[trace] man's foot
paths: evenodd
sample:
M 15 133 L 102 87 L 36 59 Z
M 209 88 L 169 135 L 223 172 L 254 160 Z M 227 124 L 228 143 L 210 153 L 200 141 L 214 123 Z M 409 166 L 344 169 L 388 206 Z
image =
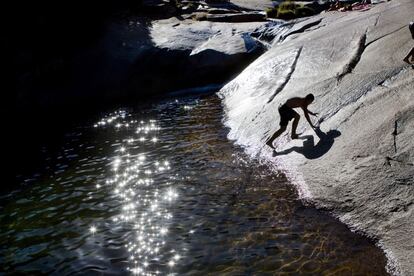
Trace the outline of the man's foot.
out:
M 299 135 L 298 137 L 298 134 L 292 134 L 291 137 L 291 139 L 298 139 Z
M 406 58 L 402 60 L 408 64 L 412 65 L 413 63 L 408 59 L 410 58 Z
M 266 144 L 268 146 L 274 150 L 275 150 L 275 148 L 272 143 L 271 141 L 267 141 Z

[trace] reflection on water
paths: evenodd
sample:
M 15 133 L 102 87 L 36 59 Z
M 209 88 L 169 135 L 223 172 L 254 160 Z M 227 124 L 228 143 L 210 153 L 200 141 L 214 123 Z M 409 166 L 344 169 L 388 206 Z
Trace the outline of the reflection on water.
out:
M 113 157 L 111 162 L 113 175 L 106 182 L 121 203 L 120 213 L 112 218 L 113 222 L 122 226 L 127 224 L 130 229 L 130 237 L 125 243 L 125 247 L 128 253 L 128 270 L 134 274 L 151 275 L 160 274 L 167 266 L 173 268 L 180 258 L 180 253 L 176 250 L 164 251 L 166 243 L 165 238 L 168 234 L 168 226 L 173 216 L 169 211 L 169 207 L 174 204 L 178 195 L 172 184 L 177 178 L 169 173 L 171 168 L 168 160 L 159 160 L 156 154 L 148 154 L 145 148 L 157 148 L 157 135 L 160 130 L 156 120 L 152 119 L 146 121 L 128 120 L 129 115 L 124 111 L 119 111 L 100 121 L 93 127 L 105 127 L 126 128 L 128 134 L 133 136 L 125 137 L 115 151 L 117 155 Z M 90 232 L 96 232 L 96 227 L 91 225 Z M 97 189 L 102 187 L 97 183 Z M 148 146 L 148 142 L 153 144 Z
M 189 98 L 178 101 L 165 101 L 136 111 L 120 110 L 107 115 L 91 126 L 82 126 L 67 134 L 61 149 L 50 153 L 44 165 L 50 167 L 46 175 L 36 175 L 25 189 L 1 197 L 0 272 L 43 273 L 59 275 L 71 274 L 204 275 L 237 275 L 312 274 L 335 275 L 365 274 L 384 275 L 385 260 L 382 252 L 366 239 L 349 231 L 344 225 L 316 210 L 304 207 L 297 199 L 296 193 L 283 176 L 248 159 L 241 150 L 226 140 L 226 132 L 221 123 L 222 112 L 219 100 L 213 96 L 200 99 Z

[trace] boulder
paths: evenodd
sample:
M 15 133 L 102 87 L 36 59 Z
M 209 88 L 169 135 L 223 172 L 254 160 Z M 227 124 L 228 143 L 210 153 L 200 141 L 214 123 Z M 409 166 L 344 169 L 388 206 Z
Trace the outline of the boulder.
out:
M 237 6 L 244 9 L 250 10 L 254 10 L 263 11 L 267 8 L 273 7 L 274 3 L 274 1 L 270 0 L 229 0 L 229 2 L 233 5 Z
M 299 195 L 304 201 L 329 210 L 353 229 L 360 231 L 375 239 L 388 257 L 387 269 L 390 273 L 400 275 L 414 275 L 414 142 L 414 100 L 412 96 L 414 89 L 414 70 L 402 60 L 412 47 L 413 41 L 408 28 L 414 6 L 414 2 L 410 0 L 396 0 L 372 7 L 368 12 L 326 13 L 316 18 L 309 18 L 301 23 L 302 27 L 291 28 L 289 38 L 274 45 L 220 91 L 225 109 L 225 123 L 230 129 L 229 138 L 245 148 L 246 152 L 275 169 L 284 173 L 297 188 Z M 315 94 L 315 102 L 308 107 L 311 111 L 320 113 L 318 118 L 310 118 L 321 127 L 315 130 L 311 129 L 302 115 L 298 129 L 301 139 L 290 140 L 290 129 L 275 141 L 276 153 L 264 144 L 270 135 L 278 129 L 278 107 L 289 98 L 296 96 L 302 97 L 309 93 Z
M 223 83 L 235 74 L 239 72 L 249 63 L 263 53 L 263 45 L 249 34 L 263 23 L 224 23 L 200 22 L 189 20 L 179 20 L 175 18 L 166 20 L 153 21 L 150 31 L 150 36 L 154 47 L 143 54 L 138 56 L 130 72 L 129 85 L 130 90 L 141 95 L 149 91 L 154 94 L 216 83 Z
M 264 12 L 245 12 L 241 13 L 237 13 L 217 14 L 207 14 L 204 16 L 199 18 L 199 20 L 205 20 L 215 22 L 234 22 L 232 23 L 239 22 L 255 22 L 266 21 L 266 16 Z

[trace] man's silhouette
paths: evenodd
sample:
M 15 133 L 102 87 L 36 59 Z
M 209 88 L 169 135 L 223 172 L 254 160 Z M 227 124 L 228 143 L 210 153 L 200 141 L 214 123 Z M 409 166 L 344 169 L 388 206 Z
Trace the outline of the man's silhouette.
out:
M 314 129 L 319 139 L 318 143 L 315 146 L 314 137 L 311 135 L 304 136 L 305 140 L 303 143 L 303 147 L 298 147 L 296 146 L 291 148 L 274 154 L 274 156 L 288 154 L 294 151 L 302 154 L 305 158 L 310 159 L 316 159 L 328 152 L 333 145 L 335 138 L 341 135 L 340 131 L 336 130 L 330 130 L 325 134 L 319 127 Z
M 310 114 L 316 117 L 317 113 L 312 112 L 307 109 L 308 105 L 312 103 L 314 99 L 314 94 L 308 94 L 305 98 L 295 97 L 287 100 L 283 105 L 279 107 L 280 121 L 280 127 L 268 140 L 265 144 L 274 149 L 275 149 L 273 145 L 273 141 L 278 137 L 285 131 L 290 120 L 294 119 L 292 126 L 291 138 L 294 139 L 298 138 L 296 131 L 300 117 L 300 116 L 297 112 L 292 109 L 295 108 L 302 108 L 306 119 L 313 129 L 315 127 L 310 120 L 309 115 Z

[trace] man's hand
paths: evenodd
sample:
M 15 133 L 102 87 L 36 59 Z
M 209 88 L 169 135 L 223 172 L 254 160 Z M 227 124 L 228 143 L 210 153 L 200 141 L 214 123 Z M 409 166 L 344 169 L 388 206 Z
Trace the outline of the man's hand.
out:
M 312 123 L 311 127 L 314 129 L 319 129 L 320 128 L 320 124 L 318 122 L 316 125 Z

